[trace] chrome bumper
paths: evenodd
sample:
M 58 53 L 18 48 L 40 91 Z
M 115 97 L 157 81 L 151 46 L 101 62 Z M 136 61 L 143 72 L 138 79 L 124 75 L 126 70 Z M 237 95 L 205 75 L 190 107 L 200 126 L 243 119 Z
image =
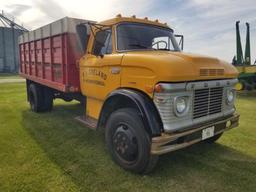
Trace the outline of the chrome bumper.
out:
M 238 126 L 239 122 L 239 114 L 233 114 L 231 117 L 211 123 L 202 125 L 202 126 L 196 128 L 181 132 L 175 133 L 162 133 L 162 135 L 157 137 L 153 137 L 152 140 L 151 150 L 151 154 L 155 155 L 159 155 L 184 148 L 196 143 L 200 142 L 202 140 L 201 135 L 201 131 L 206 128 L 212 126 L 219 127 L 224 125 L 224 127 L 220 129 L 215 132 L 215 135 L 221 134 L 223 132 L 231 129 Z M 187 139 L 192 136 L 193 139 Z M 227 122 L 231 122 L 228 125 Z

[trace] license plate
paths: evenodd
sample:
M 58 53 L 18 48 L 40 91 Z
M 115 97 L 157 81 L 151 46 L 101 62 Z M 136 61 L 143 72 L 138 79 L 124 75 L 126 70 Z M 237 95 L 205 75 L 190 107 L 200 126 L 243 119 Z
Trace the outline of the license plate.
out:
M 205 140 L 206 139 L 214 136 L 214 126 L 210 127 L 207 128 L 202 130 L 202 140 Z

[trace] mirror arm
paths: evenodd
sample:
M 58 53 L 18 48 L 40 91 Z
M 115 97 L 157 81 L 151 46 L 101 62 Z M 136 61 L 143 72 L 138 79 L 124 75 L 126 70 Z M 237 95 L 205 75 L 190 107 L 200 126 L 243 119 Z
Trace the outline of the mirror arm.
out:
M 184 46 L 184 36 L 182 35 L 174 35 L 175 37 L 179 37 L 180 38 L 179 45 L 181 46 L 181 50 L 183 50 Z

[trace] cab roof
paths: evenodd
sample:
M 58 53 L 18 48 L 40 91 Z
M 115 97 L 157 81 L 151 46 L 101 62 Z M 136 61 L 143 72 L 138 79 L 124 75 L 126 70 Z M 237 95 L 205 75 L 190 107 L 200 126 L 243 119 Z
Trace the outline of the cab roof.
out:
M 135 16 L 129 17 L 122 17 L 121 15 L 117 15 L 116 17 L 111 19 L 100 22 L 99 23 L 99 24 L 104 25 L 113 25 L 123 22 L 133 22 L 138 23 L 149 24 L 162 27 L 170 29 L 170 27 L 166 24 L 168 23 L 161 23 L 157 20 L 153 21 L 150 20 L 149 21 L 147 17 L 143 19 L 137 18 Z

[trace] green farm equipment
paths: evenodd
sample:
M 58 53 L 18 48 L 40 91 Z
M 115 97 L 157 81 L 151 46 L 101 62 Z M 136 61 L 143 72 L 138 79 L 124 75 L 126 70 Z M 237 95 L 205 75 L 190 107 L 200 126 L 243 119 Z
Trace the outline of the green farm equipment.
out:
M 246 23 L 246 29 L 247 27 L 246 36 L 245 53 L 243 57 L 243 55 L 239 25 L 240 21 L 236 21 L 236 55 L 233 59 L 232 64 L 236 67 L 239 72 L 239 78 L 238 76 L 239 81 L 236 86 L 236 89 L 240 91 L 243 90 L 251 90 L 256 89 L 256 59 L 253 65 L 251 62 L 251 58 L 250 43 L 250 27 L 249 23 Z

